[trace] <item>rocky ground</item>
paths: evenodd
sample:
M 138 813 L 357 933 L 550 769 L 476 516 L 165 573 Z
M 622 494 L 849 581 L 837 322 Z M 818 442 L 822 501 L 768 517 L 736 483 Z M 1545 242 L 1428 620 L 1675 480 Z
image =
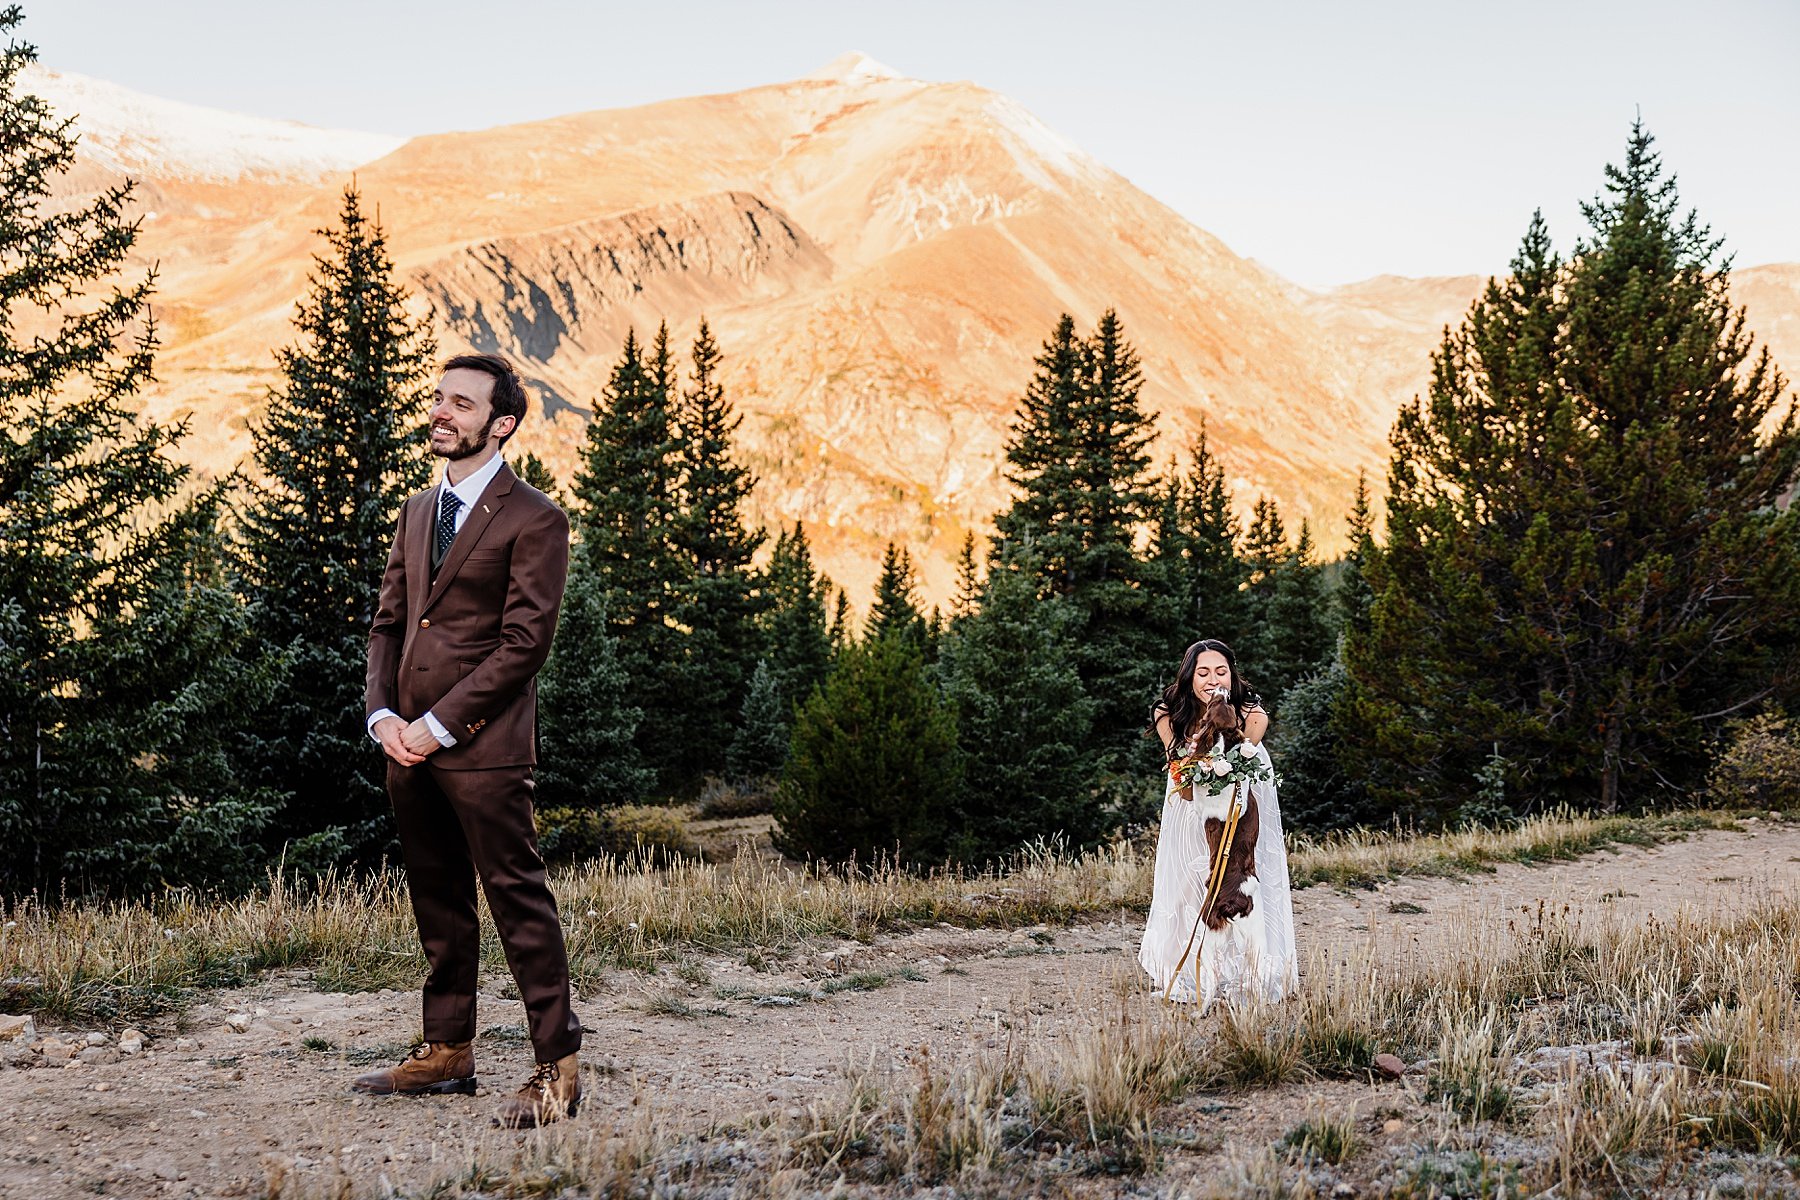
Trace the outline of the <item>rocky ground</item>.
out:
M 353 1075 L 401 1056 L 418 1033 L 417 996 L 389 991 L 319 994 L 302 978 L 269 977 L 254 987 L 214 995 L 176 1020 L 138 1030 L 66 1028 L 14 1019 L 0 1025 L 0 1196 L 19 1199 L 64 1196 L 227 1197 L 332 1191 L 346 1178 L 359 1195 L 422 1190 L 534 1135 L 496 1131 L 489 1120 L 498 1100 L 530 1070 L 521 1009 L 504 977 L 490 979 L 481 1001 L 478 1065 L 484 1091 L 475 1097 L 365 1099 L 347 1089 Z M 704 1131 L 798 1117 L 863 1063 L 887 1071 L 923 1052 L 950 1064 L 1025 1030 L 1043 1040 L 1090 1021 L 1132 975 L 1138 920 L 1126 916 L 1066 929 L 972 931 L 943 926 L 860 943 L 809 946 L 779 961 L 756 954 L 700 955 L 651 975 L 620 971 L 577 1005 L 589 1031 L 583 1076 L 590 1103 L 578 1121 L 593 1129 Z M 1692 900 L 1697 879 L 1710 899 L 1732 907 L 1800 887 L 1800 827 L 1750 824 L 1741 832 L 1710 832 L 1652 850 L 1630 849 L 1548 867 L 1509 866 L 1464 880 L 1404 879 L 1372 892 L 1342 893 L 1316 887 L 1296 894 L 1298 937 L 1314 971 L 1326 958 L 1376 950 L 1376 962 L 1443 951 L 1548 899 L 1585 919 L 1633 924 Z M 1371 1143 L 1413 1141 L 1439 1117 L 1402 1083 L 1314 1083 L 1227 1097 L 1193 1097 L 1171 1114 L 1158 1190 L 1180 1192 L 1202 1180 L 1234 1146 L 1266 1145 L 1309 1112 L 1355 1108 Z

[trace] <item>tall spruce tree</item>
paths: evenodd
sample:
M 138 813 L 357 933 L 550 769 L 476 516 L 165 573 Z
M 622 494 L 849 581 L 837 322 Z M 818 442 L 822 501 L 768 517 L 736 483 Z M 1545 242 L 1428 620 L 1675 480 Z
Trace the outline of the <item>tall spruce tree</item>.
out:
M 0 680 L 0 895 L 143 889 L 183 883 L 239 885 L 249 882 L 264 857 L 259 837 L 273 800 L 239 775 L 239 737 L 252 698 L 275 688 L 274 664 L 249 650 L 246 615 L 225 577 L 217 524 L 223 496 L 216 485 L 183 500 L 193 483 L 169 454 L 186 429 L 139 419 L 133 402 L 152 374 L 155 334 L 149 306 L 152 277 L 122 278 L 137 236 L 130 184 L 111 186 L 79 204 L 55 198 L 56 186 L 75 164 L 75 126 L 23 89 L 23 71 L 37 56 L 31 45 L 9 40 L 0 59 L 0 323 Z M 16 5 L 0 11 L 0 34 L 11 38 L 24 18 Z
M 607 627 L 605 598 L 594 574 L 585 572 L 568 580 L 558 627 L 539 691 L 539 765 L 535 773 L 540 802 L 547 807 L 595 809 L 636 803 L 655 788 L 655 773 L 644 764 L 637 737 L 642 711 L 629 701 L 629 679 Z
M 949 619 L 952 627 L 959 621 L 974 615 L 980 606 L 984 588 L 980 567 L 975 552 L 974 534 L 966 531 L 958 553 L 956 568 L 956 588 L 951 600 Z
M 1064 313 L 1035 361 L 1037 370 L 1025 390 L 1005 444 L 1006 478 L 1015 490 L 1011 505 L 995 517 L 996 537 L 992 552 L 997 561 L 1008 548 L 1023 551 L 1041 575 L 1044 591 L 1065 594 L 1073 587 L 1078 544 L 1073 529 L 1077 506 L 1072 475 L 1074 453 L 1073 421 L 1085 382 L 1086 347 L 1077 334 L 1073 317 Z
M 833 657 L 839 654 L 856 640 L 853 618 L 847 594 L 842 588 L 833 589 L 828 587 L 826 591 L 834 593 L 828 638 Z
M 1335 611 L 1322 566 L 1318 561 L 1308 521 L 1303 520 L 1295 544 L 1275 565 L 1267 603 L 1255 637 L 1257 680 L 1264 690 L 1264 700 L 1274 706 L 1277 718 L 1282 697 L 1292 687 L 1336 657 Z
M 792 725 L 792 708 L 783 702 L 775 676 L 766 659 L 759 659 L 753 671 L 740 712 L 736 730 L 727 748 L 726 767 L 728 778 L 741 785 L 778 776 L 786 760 Z
M 255 630 L 267 646 L 286 649 L 294 665 L 288 682 L 250 725 L 253 748 L 247 756 L 265 784 L 287 793 L 271 833 L 289 843 L 288 857 L 304 870 L 343 860 L 373 862 L 386 853 L 393 839 L 382 757 L 366 736 L 363 680 L 369 628 L 401 501 L 430 478 L 420 439 L 433 381 L 435 348 L 427 322 L 409 318 L 381 227 L 366 216 L 353 185 L 344 191 L 337 225 L 317 232 L 326 240 L 294 319 L 298 342 L 275 352 L 283 381 L 271 391 L 265 416 L 251 430 L 256 473 L 245 489 L 238 543 L 242 586 L 255 603 Z
M 546 463 L 535 452 L 526 452 L 510 465 L 519 479 L 543 492 L 560 506 L 565 503 L 562 490 L 554 474 Z
M 918 606 L 916 569 L 908 550 L 889 541 L 886 546 L 865 631 L 867 638 L 902 637 L 913 639 L 923 652 L 926 646 L 926 622 Z
M 1107 311 L 1087 340 L 1076 339 L 1072 318 L 1064 315 L 1037 360 L 1038 371 L 1026 389 L 1007 444 L 1008 478 L 1017 491 L 1009 508 L 997 516 L 993 563 L 1030 562 L 1038 573 L 1040 594 L 1068 597 L 1084 618 L 1079 661 L 1085 689 L 1101 706 L 1094 733 L 1095 744 L 1122 765 L 1134 745 L 1161 660 L 1171 652 L 1152 606 L 1154 570 L 1138 558 L 1137 539 L 1156 515 L 1157 495 L 1149 470 L 1153 422 L 1141 409 L 1142 370 L 1115 311 Z
M 1365 634 L 1368 628 L 1369 613 L 1373 598 L 1366 574 L 1366 565 L 1374 549 L 1374 510 L 1365 472 L 1359 471 L 1352 509 L 1348 520 L 1350 544 L 1337 579 L 1333 596 L 1339 628 L 1347 634 Z
M 760 619 L 762 627 L 761 643 L 783 710 L 790 713 L 826 680 L 835 653 L 828 628 L 826 604 L 831 590 L 831 582 L 815 570 L 803 523 L 796 522 L 792 532 L 780 531 L 764 576 L 765 607 Z
M 1623 166 L 1608 168 L 1605 194 L 1583 208 L 1592 233 L 1566 265 L 1555 259 L 1543 221 L 1534 217 L 1508 278 L 1494 280 L 1437 354 L 1429 396 L 1402 411 L 1393 435 L 1387 545 L 1366 564 L 1374 597 L 1368 630 L 1347 645 L 1359 748 L 1389 798 L 1442 818 L 1493 785 L 1496 765 L 1522 806 L 1567 802 L 1604 809 L 1680 800 L 1702 779 L 1706 749 L 1728 716 L 1791 699 L 1800 676 L 1800 529 L 1787 501 L 1800 463 L 1800 431 L 1766 351 L 1754 357 L 1742 310 L 1732 309 L 1720 246 L 1680 204 L 1645 131 L 1634 126 Z
M 1388 825 L 1393 813 L 1378 800 L 1367 774 L 1354 765 L 1357 756 L 1346 751 L 1362 736 L 1356 726 L 1350 679 L 1343 660 L 1344 639 L 1367 633 L 1371 596 L 1363 569 L 1374 550 L 1374 513 L 1365 475 L 1360 472 L 1349 518 L 1350 545 L 1340 569 L 1331 600 L 1339 633 L 1333 651 L 1325 655 L 1323 665 L 1284 691 L 1275 722 L 1276 751 L 1283 768 L 1283 818 L 1294 828 L 1312 832 L 1354 826 Z
M 674 412 L 679 478 L 677 516 L 672 529 L 673 551 L 683 572 L 672 606 L 673 621 L 685 632 L 682 665 L 691 727 L 712 731 L 717 739 L 728 741 L 739 722 L 750 679 L 760 656 L 755 635 L 760 596 L 751 560 L 766 538 L 762 531 L 746 528 L 743 511 L 756 480 L 736 459 L 734 437 L 742 419 L 732 407 L 717 376 L 721 354 L 704 319 L 692 348 L 692 376 Z
M 1199 638 L 1214 638 L 1248 651 L 1247 635 L 1251 627 L 1244 588 L 1249 570 L 1238 549 L 1242 533 L 1222 466 L 1211 449 L 1204 422 L 1189 450 L 1190 465 L 1184 473 L 1172 469 L 1163 485 L 1153 538 L 1151 564 L 1158 573 L 1159 620 L 1168 627 L 1163 640 L 1174 651 Z
M 573 524 L 578 538 L 570 569 L 570 589 L 592 590 L 627 680 L 626 706 L 640 711 L 636 746 L 664 789 L 680 787 L 696 769 L 690 697 L 684 694 L 686 647 L 673 611 L 690 575 L 671 539 L 679 518 L 678 467 L 670 388 L 674 370 L 665 326 L 646 352 L 630 330 L 587 430 L 582 465 L 573 483 Z
M 1112 822 L 1100 784 L 1104 760 L 1092 750 L 1092 726 L 1098 707 L 1084 692 L 1076 662 L 1081 616 L 1065 598 L 1037 596 L 1033 569 L 994 570 L 977 611 L 956 621 L 942 642 L 936 673 L 945 698 L 953 708 L 965 770 L 954 813 L 951 852 L 961 862 L 977 864 L 1003 857 L 1036 840 L 1058 838 L 1077 848 L 1095 845 L 1109 833 Z
M 1085 381 L 1071 423 L 1075 433 L 1072 473 L 1079 552 L 1071 598 L 1085 615 L 1080 662 L 1085 689 L 1101 705 L 1095 726 L 1099 740 L 1117 749 L 1120 759 L 1143 742 L 1138 736 L 1161 663 L 1171 652 L 1150 618 L 1152 580 L 1137 556 L 1137 536 L 1153 516 L 1155 501 L 1148 449 L 1154 433 L 1152 418 L 1141 410 L 1139 396 L 1143 381 L 1138 356 L 1126 340 L 1117 313 L 1108 309 L 1088 341 Z

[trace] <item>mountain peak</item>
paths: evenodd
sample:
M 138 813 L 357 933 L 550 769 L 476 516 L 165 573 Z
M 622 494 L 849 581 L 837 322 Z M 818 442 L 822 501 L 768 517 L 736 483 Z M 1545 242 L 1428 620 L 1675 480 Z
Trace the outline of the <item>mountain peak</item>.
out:
M 881 80 L 893 80 L 906 78 L 902 74 L 859 51 L 850 51 L 838 57 L 821 69 L 803 77 L 808 80 L 823 81 L 852 84 Z

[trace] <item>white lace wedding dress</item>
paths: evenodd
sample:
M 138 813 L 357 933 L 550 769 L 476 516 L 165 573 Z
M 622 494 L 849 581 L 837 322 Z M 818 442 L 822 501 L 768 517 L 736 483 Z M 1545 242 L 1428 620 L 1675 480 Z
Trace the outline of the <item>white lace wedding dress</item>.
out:
M 1160 993 L 1179 1003 L 1195 1003 L 1197 982 L 1202 993 L 1231 1001 L 1280 1000 L 1293 993 L 1298 983 L 1290 883 L 1276 786 L 1271 782 L 1251 785 L 1260 825 L 1255 854 L 1258 889 L 1254 904 L 1263 916 L 1261 953 L 1246 955 L 1243 936 L 1225 937 L 1200 927 L 1200 936 L 1194 936 L 1200 905 L 1204 899 L 1211 865 L 1199 800 L 1206 784 L 1197 781 L 1195 802 L 1182 798 L 1172 781 L 1166 784 L 1165 801 L 1157 846 L 1152 903 L 1138 958 Z M 1215 943 L 1203 976 L 1199 975 L 1203 938 L 1210 936 Z M 1257 751 L 1265 766 L 1271 766 L 1267 750 L 1259 745 Z

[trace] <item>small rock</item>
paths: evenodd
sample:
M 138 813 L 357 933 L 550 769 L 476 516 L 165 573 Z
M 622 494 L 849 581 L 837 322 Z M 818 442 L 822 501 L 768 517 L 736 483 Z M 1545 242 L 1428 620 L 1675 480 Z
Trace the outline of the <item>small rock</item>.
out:
M 90 1065 L 79 1058 L 71 1058 L 63 1063 L 63 1070 L 80 1069 L 85 1069 Z
M 1354 1197 L 1359 1193 L 1355 1185 L 1347 1181 L 1339 1181 L 1332 1189 L 1331 1196 L 1336 1200 L 1345 1200 L 1345 1198 Z
M 177 1051 L 192 1051 L 198 1048 L 197 1042 L 193 1039 L 182 1037 L 176 1039 L 175 1047 Z
M 14 1016 L 0 1014 L 0 1042 L 11 1042 L 16 1041 L 22 1044 L 29 1044 L 35 1041 L 37 1036 L 33 1018 L 29 1016 Z
M 92 1046 L 104 1046 L 109 1040 L 105 1034 L 100 1032 L 95 1031 L 87 1034 L 85 1040 L 87 1045 Z
M 251 1015 L 246 1013 L 232 1013 L 225 1018 L 225 1025 L 235 1032 L 240 1033 L 246 1032 L 252 1023 L 253 1019 Z
M 118 1050 L 106 1045 L 91 1045 L 80 1051 L 79 1060 L 89 1065 L 108 1065 L 120 1061 L 120 1054 Z
M 1405 1123 L 1397 1118 L 1391 1118 L 1384 1123 L 1383 1128 L 1383 1132 L 1390 1134 L 1400 1133 L 1405 1127 Z
M 263 1019 L 270 1015 L 268 1010 L 259 1006 L 254 1011 L 254 1017 L 257 1019 Z
M 134 1056 L 143 1052 L 144 1044 L 140 1038 L 122 1038 L 117 1048 L 120 1053 L 127 1056 Z
M 75 1047 L 67 1044 L 56 1038 L 51 1038 L 41 1044 L 40 1052 L 45 1061 L 56 1063 L 65 1062 L 71 1059 L 75 1053 Z
M 1404 1062 L 1396 1056 L 1390 1053 L 1383 1053 L 1375 1056 L 1373 1061 L 1376 1068 L 1381 1074 L 1390 1079 L 1398 1079 L 1405 1073 L 1406 1067 Z
M 92 1089 L 96 1092 L 106 1092 L 111 1090 L 113 1085 L 110 1082 L 102 1081 L 94 1084 Z

